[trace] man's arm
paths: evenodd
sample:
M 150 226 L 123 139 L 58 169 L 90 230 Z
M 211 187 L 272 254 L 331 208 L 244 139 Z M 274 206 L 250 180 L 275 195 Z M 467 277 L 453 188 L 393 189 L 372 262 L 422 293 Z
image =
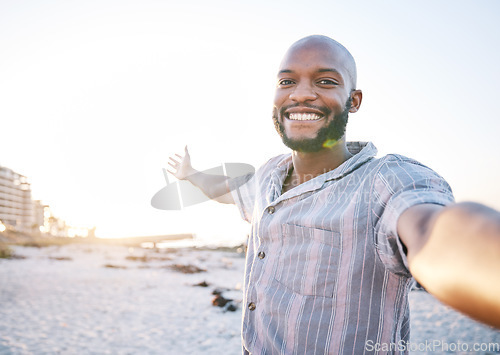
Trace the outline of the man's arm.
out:
M 430 293 L 443 302 L 484 323 L 500 328 L 500 213 L 488 207 L 474 203 L 460 203 L 446 207 L 429 204 L 416 205 L 406 210 L 399 218 L 397 227 L 399 236 L 407 248 L 407 256 L 411 273 Z
M 167 170 L 173 175 L 180 180 L 187 180 L 200 189 L 205 195 L 211 199 L 221 203 L 231 204 L 235 203 L 230 192 L 227 182 L 228 176 L 207 174 L 200 172 L 192 167 L 189 153 L 186 145 L 184 157 L 176 153 L 176 157 L 169 157 L 170 161 L 168 163 L 172 170 Z

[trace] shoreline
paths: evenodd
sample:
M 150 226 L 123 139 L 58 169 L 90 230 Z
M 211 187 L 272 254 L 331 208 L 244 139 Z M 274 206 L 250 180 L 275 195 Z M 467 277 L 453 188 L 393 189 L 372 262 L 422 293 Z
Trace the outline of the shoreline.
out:
M 231 241 L 225 240 L 221 241 L 216 238 L 211 239 L 199 238 L 196 234 L 190 233 L 134 237 L 113 238 L 65 237 L 43 236 L 36 236 L 19 233 L 5 233 L 0 233 L 0 258 L 5 257 L 1 254 L 2 249 L 8 249 L 9 245 L 14 246 L 37 247 L 62 246 L 65 245 L 109 245 L 131 247 L 149 249 L 170 249 L 187 248 L 215 250 L 228 250 L 232 251 L 245 250 L 246 246 L 241 239 L 236 239 Z

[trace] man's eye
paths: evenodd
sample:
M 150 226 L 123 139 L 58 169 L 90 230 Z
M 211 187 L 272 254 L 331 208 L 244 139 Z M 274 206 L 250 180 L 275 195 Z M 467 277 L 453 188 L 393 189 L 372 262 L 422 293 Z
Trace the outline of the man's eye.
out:
M 318 84 L 323 85 L 336 85 L 338 84 L 334 81 L 329 79 L 320 79 L 322 80 L 318 81 Z
M 278 84 L 280 86 L 286 86 L 294 84 L 292 80 L 284 79 L 282 80 L 280 80 Z

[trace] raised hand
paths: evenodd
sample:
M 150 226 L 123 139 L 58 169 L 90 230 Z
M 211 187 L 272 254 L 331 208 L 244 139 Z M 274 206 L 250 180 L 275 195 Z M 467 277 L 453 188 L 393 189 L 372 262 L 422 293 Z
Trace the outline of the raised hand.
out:
M 184 151 L 184 156 L 178 155 L 180 154 L 175 154 L 175 157 L 170 155 L 168 165 L 172 168 L 166 170 L 180 180 L 185 180 L 187 177 L 195 172 L 191 164 L 190 156 L 186 145 Z

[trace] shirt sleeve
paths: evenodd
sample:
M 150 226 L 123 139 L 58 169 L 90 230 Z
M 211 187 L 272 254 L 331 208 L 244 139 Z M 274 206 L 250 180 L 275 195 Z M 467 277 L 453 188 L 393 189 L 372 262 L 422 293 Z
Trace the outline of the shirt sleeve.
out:
M 411 276 L 405 250 L 397 232 L 397 222 L 402 213 L 407 209 L 418 204 L 435 204 L 445 206 L 453 203 L 454 199 L 451 188 L 443 178 L 431 169 L 413 160 L 399 156 L 392 156 L 393 158 L 382 165 L 375 178 L 374 189 L 375 202 L 372 211 L 375 216 L 375 245 L 381 259 L 388 269 L 397 274 Z
M 240 212 L 242 218 L 247 222 L 251 223 L 252 216 L 255 203 L 256 193 L 256 178 L 255 173 L 251 173 L 228 180 L 228 186 L 234 201 Z

